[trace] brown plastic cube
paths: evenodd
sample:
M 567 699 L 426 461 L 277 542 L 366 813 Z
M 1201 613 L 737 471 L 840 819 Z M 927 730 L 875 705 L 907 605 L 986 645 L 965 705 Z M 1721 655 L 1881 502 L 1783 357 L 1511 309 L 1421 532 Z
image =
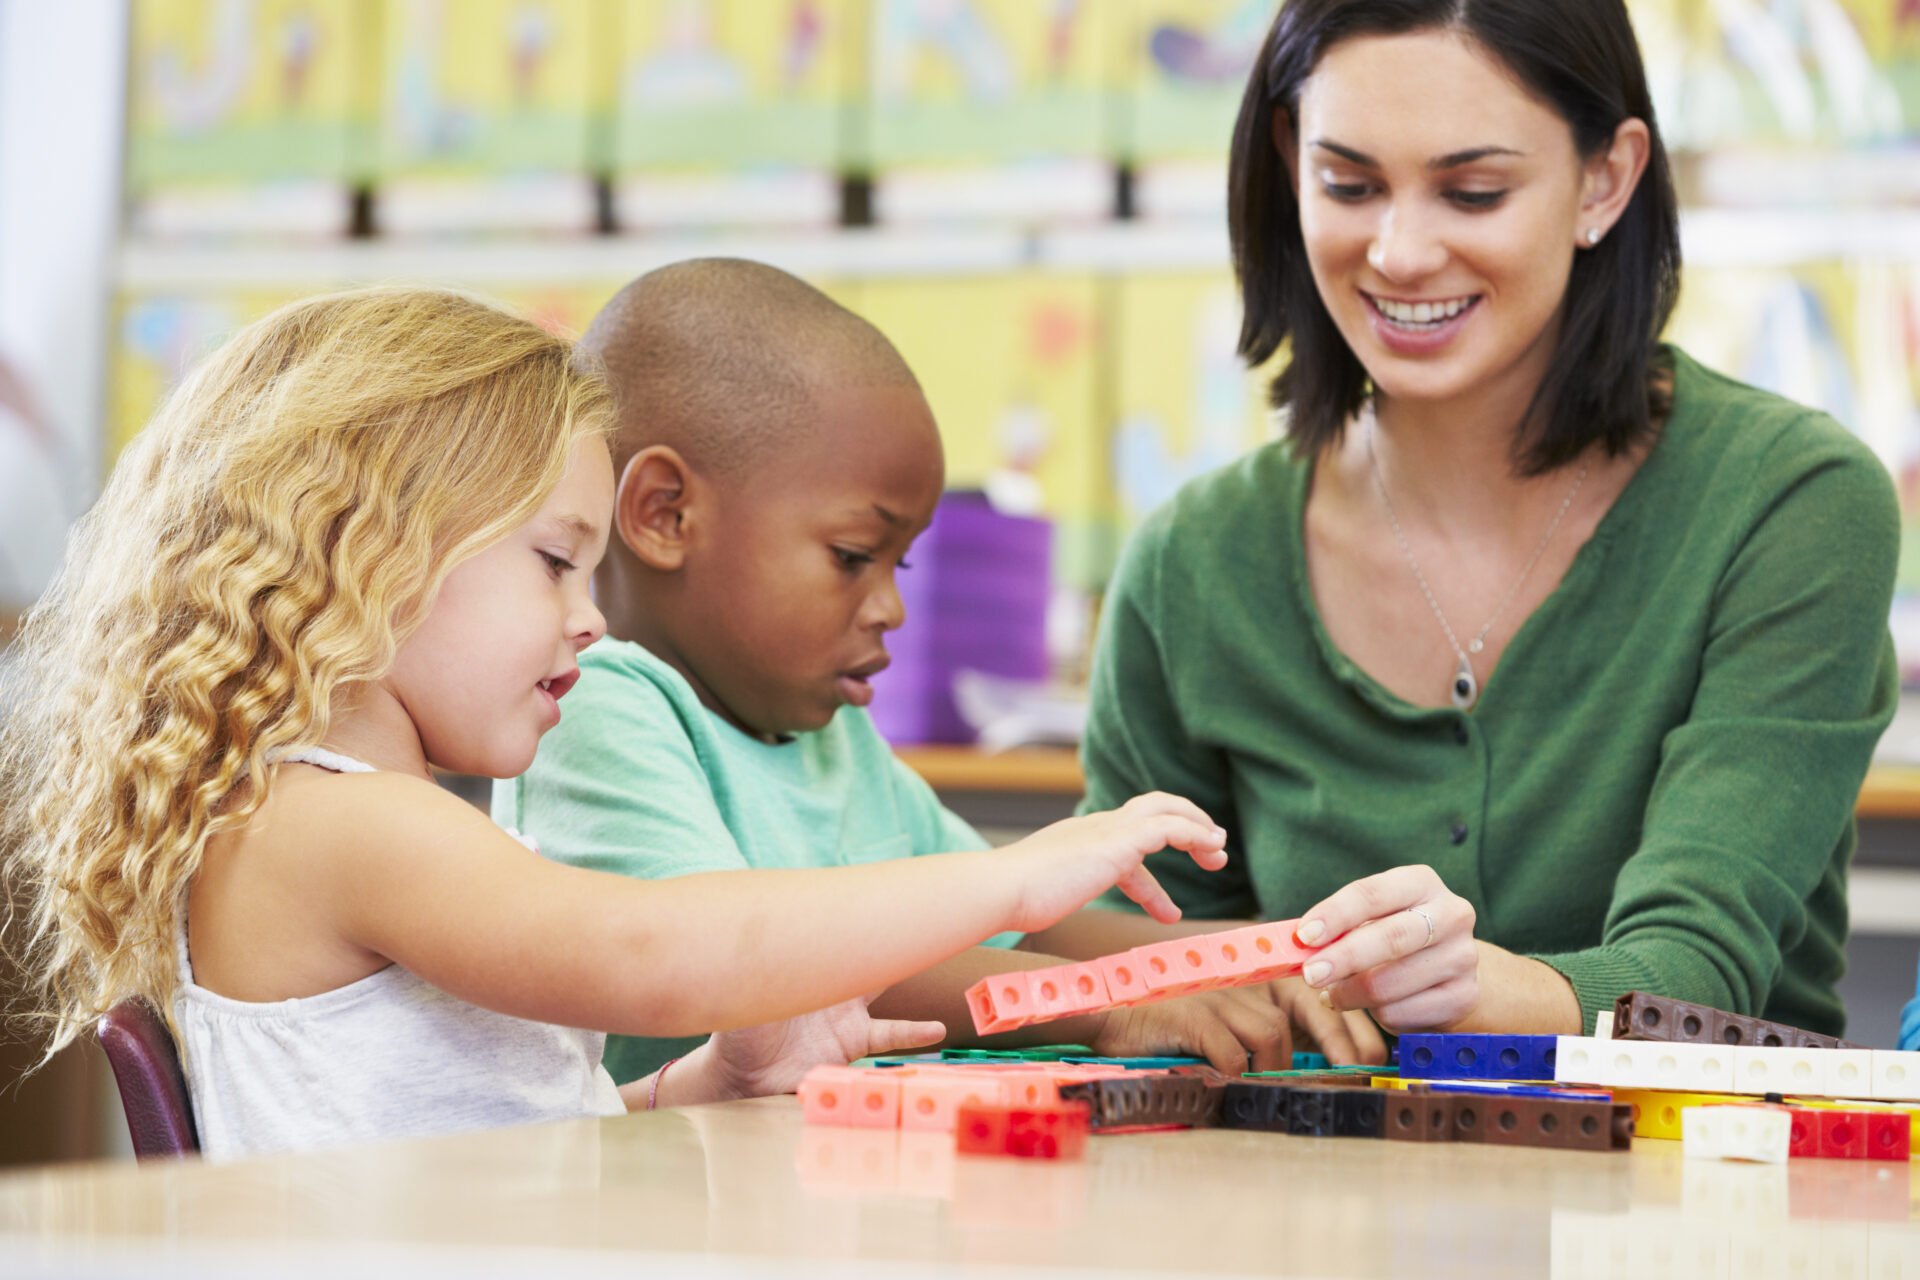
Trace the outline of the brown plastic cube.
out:
M 1449 1142 L 1454 1140 L 1455 1105 L 1460 1095 L 1393 1090 L 1386 1108 L 1383 1134 L 1387 1139 L 1417 1142 Z

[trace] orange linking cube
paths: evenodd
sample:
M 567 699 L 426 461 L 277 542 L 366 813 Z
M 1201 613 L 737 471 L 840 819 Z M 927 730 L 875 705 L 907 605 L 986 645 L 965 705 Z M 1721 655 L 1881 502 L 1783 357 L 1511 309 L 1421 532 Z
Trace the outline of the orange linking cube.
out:
M 1295 920 L 1260 924 L 1139 947 L 1090 962 L 998 974 L 975 983 L 966 994 L 977 1032 L 990 1034 L 1065 1017 L 1154 1002 L 1199 991 L 1255 984 L 1297 972 L 1316 949 L 1301 945 L 1294 937 Z
M 1000 1155 L 1046 1159 L 1077 1159 L 1084 1151 L 1090 1128 L 1090 1109 L 1086 1103 L 1071 1103 L 1042 1107 L 1011 1107 L 970 1104 L 960 1109 L 956 1133 L 956 1149 L 963 1154 Z

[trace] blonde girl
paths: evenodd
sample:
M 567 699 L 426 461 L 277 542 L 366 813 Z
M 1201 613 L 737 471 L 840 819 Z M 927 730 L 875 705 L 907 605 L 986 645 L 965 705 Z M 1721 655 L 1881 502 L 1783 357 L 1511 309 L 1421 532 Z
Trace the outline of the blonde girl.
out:
M 613 491 L 608 392 L 565 342 L 483 302 L 441 291 L 379 289 L 318 298 L 286 307 L 239 334 L 187 380 L 128 452 L 72 540 L 63 572 L 23 630 L 17 711 L 0 736 L 6 842 L 54 1049 L 80 1035 L 112 1004 L 139 995 L 165 1012 L 180 1041 L 204 1149 L 212 1156 L 504 1124 L 741 1093 L 791 1076 L 793 1052 L 837 1057 L 940 1034 L 937 1024 L 868 1024 L 858 1000 L 1000 931 L 1041 929 L 1116 883 L 1161 919 L 1175 914 L 1141 860 L 1172 845 L 1209 868 L 1224 864 L 1223 833 L 1188 802 L 1161 795 L 1053 827 L 1006 849 L 819 871 L 752 871 L 648 883 L 545 861 L 432 781 L 432 768 L 505 778 L 525 770 L 576 674 L 575 655 L 603 633 L 587 584 L 605 545 Z M 672 1069 L 617 1091 L 598 1062 L 604 1032 L 665 1036 L 747 1027 L 837 1005 L 795 1038 L 786 1029 L 717 1038 Z

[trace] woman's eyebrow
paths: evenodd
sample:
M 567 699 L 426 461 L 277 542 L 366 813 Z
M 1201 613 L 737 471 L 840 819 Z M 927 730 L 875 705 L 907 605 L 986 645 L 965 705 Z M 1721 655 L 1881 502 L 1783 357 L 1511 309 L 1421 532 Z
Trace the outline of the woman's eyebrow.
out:
M 1486 145 L 1446 154 L 1429 160 L 1425 167 L 1431 171 L 1442 171 L 1460 167 L 1488 158 L 1509 156 L 1518 157 L 1526 154 L 1516 149 L 1493 145 Z M 1359 166 L 1378 169 L 1379 162 L 1367 154 L 1327 139 L 1313 139 L 1311 146 L 1329 151 Z

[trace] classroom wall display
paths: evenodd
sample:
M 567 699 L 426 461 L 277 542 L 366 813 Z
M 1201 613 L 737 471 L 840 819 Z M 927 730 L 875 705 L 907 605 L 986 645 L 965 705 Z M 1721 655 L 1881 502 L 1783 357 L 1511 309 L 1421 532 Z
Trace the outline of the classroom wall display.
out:
M 115 301 L 109 372 L 107 467 L 151 419 L 166 397 L 193 366 L 245 326 L 287 303 L 355 283 L 344 279 L 333 284 L 275 284 L 269 280 L 246 290 L 166 290 L 125 292 Z M 518 312 L 548 331 L 575 339 L 624 281 L 608 281 L 584 286 L 476 287 L 469 290 Z
M 859 7 L 847 0 L 625 0 L 621 5 L 614 160 L 618 171 L 751 168 L 773 165 L 833 170 L 841 163 L 845 128 L 854 103 Z
M 205 208 L 209 199 L 243 192 L 246 208 L 236 199 L 215 220 L 276 230 L 301 224 L 337 234 L 346 230 L 346 189 L 366 177 L 375 111 L 375 78 L 372 73 L 377 7 L 369 0 L 139 0 L 131 10 L 129 61 L 127 179 L 131 208 L 164 232 L 176 219 L 164 210 L 147 214 L 154 201 L 193 193 L 193 208 Z
M 110 468 L 122 449 L 143 429 L 187 371 L 243 326 L 302 295 L 305 290 L 264 285 L 244 291 L 126 293 L 115 300 L 109 368 L 106 465 Z
M 1730 145 L 1783 144 L 1873 144 L 1897 140 L 1919 121 L 1913 32 L 1920 20 L 1904 0 L 1630 0 L 1629 5 L 1646 61 L 1664 136 L 1674 150 L 1701 150 Z
M 605 123 L 610 114 L 614 9 L 592 0 L 381 0 L 381 111 L 377 151 L 378 175 L 383 181 L 383 230 L 408 231 L 526 226 L 535 229 L 591 229 L 595 213 L 590 175 L 605 165 Z
M 1122 531 L 1129 532 L 1191 479 L 1225 464 L 1274 437 L 1274 427 L 1264 391 L 1272 368 L 1250 374 L 1235 353 L 1241 318 L 1241 298 L 1229 272 L 1128 274 L 1109 282 L 1113 348 L 1110 453 L 1115 517 Z
M 869 0 L 867 158 L 877 165 L 954 161 L 1004 162 L 1058 156 L 1105 156 L 1110 135 L 1109 99 L 1116 80 L 1120 5 L 1082 0 Z
M 1140 165 L 1172 160 L 1215 161 L 1224 169 L 1228 142 L 1247 79 L 1276 8 L 1270 0 L 1134 0 L 1128 8 L 1123 45 L 1123 75 L 1126 88 L 1120 155 Z
M 894 341 L 918 377 L 940 424 L 946 451 L 949 489 L 987 489 L 1015 514 L 1044 514 L 1055 520 L 1055 581 L 1090 593 L 1101 589 L 1113 563 L 1106 453 L 1099 398 L 1103 367 L 1099 281 L 1091 274 L 1034 272 L 980 277 L 876 279 L 846 284 L 840 300 L 867 317 Z
M 622 0 L 612 148 L 619 222 L 630 227 L 724 223 L 831 224 L 840 213 L 838 178 L 856 122 L 862 7 L 853 0 Z

